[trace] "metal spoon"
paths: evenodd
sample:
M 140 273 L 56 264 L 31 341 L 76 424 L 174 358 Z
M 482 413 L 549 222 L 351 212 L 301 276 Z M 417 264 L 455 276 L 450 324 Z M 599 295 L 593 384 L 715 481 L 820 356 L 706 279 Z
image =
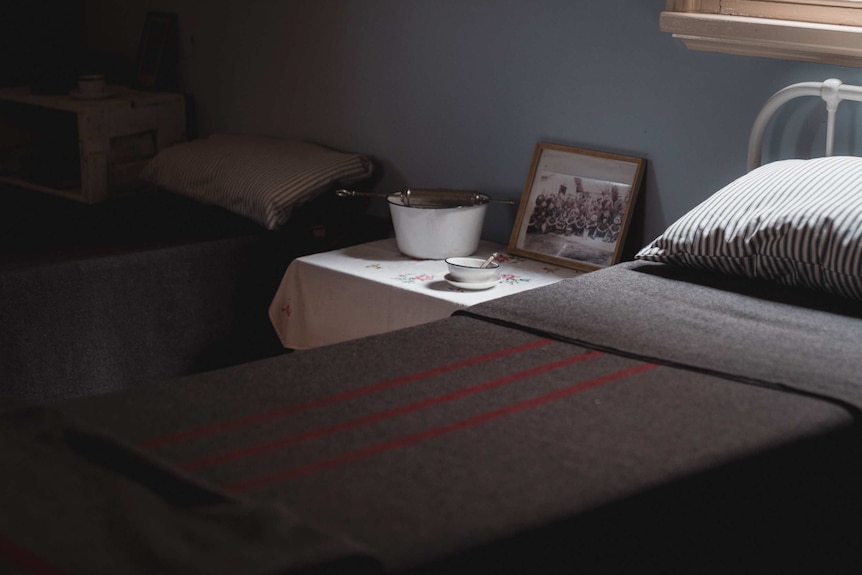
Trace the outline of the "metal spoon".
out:
M 485 260 L 479 267 L 482 269 L 486 268 L 499 256 L 499 252 L 495 252 Z

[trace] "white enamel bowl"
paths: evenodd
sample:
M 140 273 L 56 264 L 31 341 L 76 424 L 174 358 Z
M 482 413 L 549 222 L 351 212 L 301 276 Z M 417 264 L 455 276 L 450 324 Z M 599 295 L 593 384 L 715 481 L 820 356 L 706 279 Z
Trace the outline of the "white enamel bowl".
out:
M 445 260 L 449 269 L 449 275 L 458 282 L 471 283 L 480 283 L 493 281 L 497 276 L 497 272 L 500 265 L 496 260 L 492 262 L 485 268 L 480 267 L 486 260 L 482 258 L 466 257 L 452 257 Z

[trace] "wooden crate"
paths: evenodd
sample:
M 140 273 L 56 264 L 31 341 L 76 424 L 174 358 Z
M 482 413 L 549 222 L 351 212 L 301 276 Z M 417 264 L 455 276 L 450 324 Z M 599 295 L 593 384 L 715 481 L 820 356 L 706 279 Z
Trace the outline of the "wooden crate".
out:
M 0 88 L 0 181 L 88 203 L 95 203 L 111 197 L 128 193 L 142 186 L 139 175 L 146 163 L 159 151 L 175 143 L 185 141 L 185 103 L 182 95 L 173 93 L 139 92 L 124 87 L 108 86 L 107 97 L 82 99 L 67 95 L 32 95 L 27 87 Z

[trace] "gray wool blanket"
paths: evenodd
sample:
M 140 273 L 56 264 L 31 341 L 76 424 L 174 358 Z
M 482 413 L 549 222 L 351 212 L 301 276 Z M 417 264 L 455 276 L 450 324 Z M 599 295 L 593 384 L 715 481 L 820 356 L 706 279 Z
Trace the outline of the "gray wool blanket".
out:
M 56 409 L 180 476 L 291 519 L 285 525 L 313 526 L 316 534 L 307 541 L 316 565 L 365 560 L 389 573 L 611 573 L 848 572 L 860 567 L 854 526 L 861 510 L 856 378 L 860 367 L 858 306 L 804 292 L 772 292 L 765 286 L 691 274 L 655 265 L 626 264 L 477 306 L 450 318 L 404 330 L 197 375 L 161 384 L 67 402 Z M 90 463 L 75 457 L 24 498 L 38 498 Z M 100 522 L 100 516 L 88 517 L 67 498 L 58 497 L 54 509 L 69 505 L 68 524 Z M 145 508 L 126 512 L 125 529 L 147 526 Z M 156 550 L 171 549 L 172 534 L 152 542 Z M 306 556 L 288 541 L 287 555 Z M 18 533 L 13 517 L 6 536 Z

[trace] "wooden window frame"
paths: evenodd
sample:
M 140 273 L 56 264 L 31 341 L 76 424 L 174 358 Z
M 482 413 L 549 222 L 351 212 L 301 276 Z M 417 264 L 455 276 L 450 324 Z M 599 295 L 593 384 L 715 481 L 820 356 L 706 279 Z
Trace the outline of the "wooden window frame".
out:
M 660 29 L 681 40 L 689 49 L 862 67 L 862 1 L 856 0 L 667 0 L 666 10 L 660 16 Z

